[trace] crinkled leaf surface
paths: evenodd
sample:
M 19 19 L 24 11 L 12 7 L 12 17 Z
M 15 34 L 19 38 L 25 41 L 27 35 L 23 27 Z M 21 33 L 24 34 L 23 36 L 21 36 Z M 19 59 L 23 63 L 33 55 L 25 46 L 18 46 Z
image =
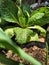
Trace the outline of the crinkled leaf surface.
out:
M 42 18 L 44 15 L 44 13 L 39 13 L 41 12 L 37 13 L 32 16 L 31 15 L 30 22 L 32 20 L 36 20 Z
M 40 25 L 41 26 L 47 23 L 49 23 L 49 8 L 47 7 L 42 7 L 36 10 L 32 13 L 31 14 L 30 19 L 29 17 L 28 23 L 30 26 L 33 25 Z
M 30 37 L 33 33 L 33 31 L 29 29 L 25 28 L 26 29 L 19 28 L 15 28 L 14 30 L 16 38 L 14 39 L 20 44 L 26 44 L 24 43 L 29 42 L 30 38 Z
M 44 13 L 41 13 L 39 12 L 31 16 L 28 20 L 28 24 L 31 25 L 29 24 L 34 25 L 39 24 L 37 20 L 42 18 L 44 15 Z
M 13 1 L 11 0 L 0 0 L 0 9 L 1 17 L 5 20 L 11 22 L 17 22 L 18 23 L 16 18 L 17 16 L 17 8 Z

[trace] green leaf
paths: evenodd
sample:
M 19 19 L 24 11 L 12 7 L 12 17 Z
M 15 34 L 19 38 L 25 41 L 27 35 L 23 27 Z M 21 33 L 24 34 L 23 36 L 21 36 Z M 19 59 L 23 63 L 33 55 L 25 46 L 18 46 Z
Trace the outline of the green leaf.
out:
M 38 25 L 38 21 L 37 20 L 42 18 L 44 15 L 44 13 L 39 13 L 41 12 L 37 13 L 31 16 L 28 20 L 28 24 L 33 23 L 31 24 L 36 25 L 36 22 Z
M 24 15 L 26 19 L 26 25 L 27 27 L 28 18 L 29 20 L 30 14 L 28 13 L 29 12 L 25 10 L 24 13 Z
M 11 22 L 13 22 L 18 23 L 17 18 L 17 8 L 13 1 L 11 0 L 0 0 L 0 9 L 1 17 L 5 20 Z
M 19 17 L 19 25 L 22 27 L 26 27 L 26 19 L 23 17 Z
M 30 16 L 28 12 L 28 11 L 25 10 L 24 13 L 25 16 L 29 18 Z
M 30 19 L 29 17 L 28 24 L 29 26 L 34 25 L 40 25 L 41 26 L 46 24 L 49 23 L 49 8 L 47 7 L 42 7 L 36 10 L 32 13 L 31 14 Z
M 48 53 L 49 49 L 47 41 L 46 44 L 46 58 L 45 65 L 48 65 Z
M 14 39 L 20 44 L 26 44 L 24 43 L 29 42 L 30 38 L 30 37 L 33 33 L 33 31 L 29 29 L 26 28 L 24 29 L 17 27 L 19 28 L 15 28 L 14 30 L 16 38 Z
M 40 31 L 40 34 L 45 37 L 46 35 L 46 30 L 43 28 L 37 25 L 31 27 L 27 27 L 31 29 L 36 29 Z
M 31 13 L 31 16 L 35 14 L 40 12 L 41 13 L 48 13 L 49 11 L 49 7 L 41 7 Z
M 39 41 L 39 38 L 37 33 L 33 33 L 32 37 L 31 35 L 30 41 Z
M 18 10 L 17 17 L 18 15 L 19 24 L 21 27 L 25 27 L 26 25 L 26 18 L 25 18 L 23 13 L 20 7 L 18 5 L 17 8 L 18 6 Z
M 34 24 L 42 26 L 44 26 L 42 25 L 49 24 L 49 14 L 45 14 L 42 18 L 35 21 L 33 22 L 38 22 Z
M 23 13 L 20 7 L 18 6 L 17 5 L 18 11 L 17 15 L 18 17 L 23 16 Z
M 32 16 L 31 15 L 31 19 L 36 20 L 42 18 L 44 15 L 44 13 L 39 13 L 41 12 L 37 13 Z
M 20 63 L 7 58 L 4 56 L 0 54 L 0 65 L 25 65 L 23 64 Z
M 5 48 L 13 51 L 13 53 L 16 53 L 17 54 L 22 58 L 34 65 L 43 65 L 41 63 L 36 60 L 32 57 L 25 53 L 19 46 L 15 45 L 15 43 L 7 36 L 9 35 L 6 35 L 1 29 L 0 31 L 0 45 L 4 46 Z M 29 58 L 29 59 L 28 60 L 28 58 Z
M 30 16 L 29 12 L 30 14 L 30 6 L 27 4 L 23 4 L 22 6 L 22 10 L 24 15 L 26 19 L 26 27 L 27 25 L 28 19 Z
M 10 29 L 6 29 L 5 32 L 11 39 L 14 35 L 14 31 L 12 30 L 15 28 L 8 28 Z
M 40 7 L 40 8 L 35 11 L 37 11 L 47 13 L 49 12 L 49 7 Z

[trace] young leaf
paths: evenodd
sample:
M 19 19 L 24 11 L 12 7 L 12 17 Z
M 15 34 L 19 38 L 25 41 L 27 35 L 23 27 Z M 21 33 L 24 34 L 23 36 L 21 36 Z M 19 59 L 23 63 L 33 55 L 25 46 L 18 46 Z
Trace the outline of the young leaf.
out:
M 25 18 L 21 9 L 18 5 L 17 8 L 18 6 L 18 10 L 17 17 L 18 15 L 19 24 L 21 27 L 25 27 L 26 25 L 26 18 Z
M 25 28 L 26 29 L 19 28 L 15 28 L 14 31 L 16 37 L 15 40 L 20 44 L 26 44 L 24 43 L 29 42 L 30 38 L 30 37 L 33 33 L 33 31 L 29 29 Z
M 26 27 L 26 19 L 23 17 L 19 17 L 19 25 L 22 27 Z
M 13 1 L 11 0 L 0 0 L 0 13 L 2 18 L 7 21 L 12 22 L 18 23 L 17 18 L 17 8 Z
M 28 18 L 29 20 L 30 14 L 28 13 L 29 12 L 25 10 L 24 13 L 24 15 L 26 19 L 26 25 L 27 27 Z

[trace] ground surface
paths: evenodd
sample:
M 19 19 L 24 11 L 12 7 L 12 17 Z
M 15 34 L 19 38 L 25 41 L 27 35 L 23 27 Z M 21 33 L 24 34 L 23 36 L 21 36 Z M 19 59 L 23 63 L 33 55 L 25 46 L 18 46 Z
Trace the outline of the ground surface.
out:
M 27 48 L 23 48 L 23 50 L 33 57 L 37 59 L 39 61 L 44 65 L 45 65 L 45 60 L 46 52 L 46 48 L 43 48 L 43 49 L 36 47 L 38 46 L 32 46 L 34 47 Z M 13 52 L 9 51 L 8 52 L 6 55 L 7 57 L 12 59 L 16 61 L 18 61 L 25 64 L 30 65 L 32 65 L 28 63 L 16 55 L 11 53 Z M 49 55 L 48 57 L 48 65 L 49 65 Z

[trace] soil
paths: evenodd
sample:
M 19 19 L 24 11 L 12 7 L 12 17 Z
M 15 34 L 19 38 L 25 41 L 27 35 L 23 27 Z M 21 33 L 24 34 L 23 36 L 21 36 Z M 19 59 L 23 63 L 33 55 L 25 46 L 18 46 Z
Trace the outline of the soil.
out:
M 30 55 L 35 58 L 39 61 L 44 65 L 45 65 L 45 60 L 46 62 L 45 58 L 46 60 L 46 48 L 40 49 L 42 48 L 38 48 L 37 46 L 32 46 L 29 48 L 25 48 L 27 47 L 23 48 L 24 51 Z M 31 65 L 31 64 L 27 62 L 23 59 L 22 59 L 15 54 L 13 54 L 10 50 L 6 53 L 6 57 L 9 58 L 10 58 L 15 61 L 18 61 L 27 65 Z M 48 65 L 49 65 L 49 54 L 48 56 Z

